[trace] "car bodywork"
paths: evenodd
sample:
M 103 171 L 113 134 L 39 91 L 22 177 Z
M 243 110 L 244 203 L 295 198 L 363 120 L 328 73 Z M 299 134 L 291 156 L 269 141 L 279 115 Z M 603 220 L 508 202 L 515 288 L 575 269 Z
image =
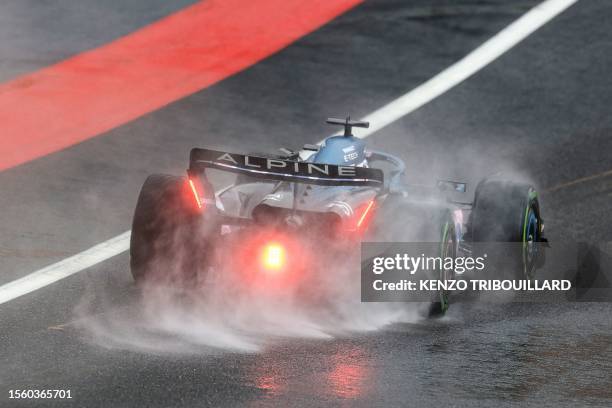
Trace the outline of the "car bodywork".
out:
M 196 227 L 179 249 L 188 246 L 194 254 L 205 255 L 206 271 L 223 267 L 212 249 L 224 248 L 226 261 L 228 251 L 237 254 L 230 263 L 239 269 L 253 269 L 258 258 L 263 260 L 259 267 L 274 269 L 285 263 L 286 250 L 292 257 L 282 267 L 305 271 L 323 267 L 328 269 L 340 264 L 345 256 L 358 254 L 360 241 L 407 242 L 438 242 L 441 256 L 455 257 L 472 253 L 472 243 L 482 237 L 511 241 L 523 242 L 523 265 L 532 243 L 543 241 L 543 226 L 534 189 L 524 184 L 494 182 L 484 179 L 476 189 L 474 202 L 465 200 L 466 183 L 438 179 L 436 186 L 426 189 L 406 184 L 404 179 L 405 165 L 402 160 L 388 153 L 368 150 L 364 141 L 352 136 L 351 127 L 368 127 L 366 122 L 347 120 L 329 119 L 328 123 L 344 125 L 344 135 L 330 136 L 319 146 L 306 145 L 300 153 L 282 148 L 283 155 L 242 154 L 197 148 L 191 150 L 186 183 L 192 205 L 188 207 L 190 224 Z M 160 233 L 150 226 L 167 224 L 177 213 L 139 199 L 133 224 L 132 247 L 141 249 L 131 250 L 134 278 L 143 274 L 134 272 L 146 253 L 156 253 L 155 241 Z M 235 174 L 235 178 L 219 188 L 211 174 L 215 171 Z M 433 299 L 437 313 L 443 313 L 448 306 L 447 293 L 440 293 L 440 300 Z M 156 187 L 145 184 L 140 195 L 157 197 Z M 481 233 L 495 230 L 495 224 L 509 225 L 495 236 Z M 440 271 L 440 279 L 452 279 L 452 271 Z M 535 263 L 524 268 L 528 275 L 535 267 Z M 171 257 L 176 248 L 169 251 Z

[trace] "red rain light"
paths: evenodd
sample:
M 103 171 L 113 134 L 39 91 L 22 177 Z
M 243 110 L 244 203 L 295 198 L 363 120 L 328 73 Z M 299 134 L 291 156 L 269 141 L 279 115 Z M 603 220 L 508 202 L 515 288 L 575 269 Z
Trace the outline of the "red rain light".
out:
M 279 271 L 284 268 L 285 263 L 286 255 L 284 247 L 278 243 L 273 242 L 266 244 L 263 248 L 261 256 L 261 261 L 262 265 L 266 270 L 273 271 Z
M 273 229 L 267 230 L 256 228 L 250 232 L 245 232 L 243 236 L 236 235 L 236 240 L 231 243 L 233 255 L 228 260 L 229 271 L 240 273 L 240 281 L 249 288 L 255 290 L 260 290 L 272 296 L 283 295 L 301 286 L 305 280 L 311 276 L 311 271 L 314 266 L 311 260 L 311 254 L 307 243 L 287 232 Z

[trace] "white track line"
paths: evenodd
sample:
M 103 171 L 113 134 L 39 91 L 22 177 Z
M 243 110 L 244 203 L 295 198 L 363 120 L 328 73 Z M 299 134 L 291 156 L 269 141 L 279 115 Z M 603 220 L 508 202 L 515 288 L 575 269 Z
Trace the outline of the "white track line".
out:
M 547 0 L 538 5 L 488 40 L 462 59 L 447 68 L 426 82 L 414 89 L 361 119 L 370 122 L 370 128 L 359 131 L 356 137 L 365 138 L 369 136 L 417 109 L 459 84 L 505 53 L 549 21 L 579 0 Z
M 104 261 L 125 251 L 129 248 L 130 234 L 130 230 L 92 247 L 75 255 L 39 270 L 21 278 L 0 286 L 0 304 L 4 303 L 21 296 L 46 286 Z
M 556 16 L 579 0 L 546 0 L 528 12 L 459 61 L 426 82 L 404 95 L 366 116 L 363 120 L 370 121 L 373 125 L 364 132 L 360 132 L 359 138 L 365 138 L 424 105 L 452 88 L 483 68 L 513 47 Z M 0 286 L 0 304 L 4 303 L 58 281 L 104 261 L 129 249 L 130 230 L 122 234 L 82 252 L 4 285 Z

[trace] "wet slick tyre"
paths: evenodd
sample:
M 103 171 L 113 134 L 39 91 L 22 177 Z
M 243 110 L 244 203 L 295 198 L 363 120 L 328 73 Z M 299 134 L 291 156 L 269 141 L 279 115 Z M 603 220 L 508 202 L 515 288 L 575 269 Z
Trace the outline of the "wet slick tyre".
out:
M 187 288 L 196 283 L 199 274 L 205 271 L 208 251 L 202 240 L 202 219 L 190 191 L 186 178 L 167 175 L 151 175 L 146 180 L 141 190 L 134 213 L 130 246 L 130 262 L 131 272 L 137 284 L 169 285 L 179 288 Z
M 457 243 L 454 223 L 451 217 L 447 216 L 441 227 L 440 254 L 441 259 L 452 258 L 454 261 L 457 257 Z M 436 293 L 432 295 L 433 299 L 429 304 L 426 313 L 426 317 L 431 318 L 441 317 L 445 315 L 449 307 L 449 297 L 450 293 L 446 290 L 441 289 Z M 454 269 L 446 269 L 443 264 L 438 272 L 438 276 L 433 278 L 445 282 L 456 279 Z
M 540 244 L 543 225 L 540 213 L 540 207 L 536 190 L 529 184 L 495 180 L 485 180 L 479 184 L 476 191 L 471 223 L 472 227 L 473 241 L 483 243 L 516 243 L 504 249 L 495 248 L 494 252 L 500 252 L 495 267 L 515 278 L 532 278 L 537 267 L 542 263 L 544 255 Z

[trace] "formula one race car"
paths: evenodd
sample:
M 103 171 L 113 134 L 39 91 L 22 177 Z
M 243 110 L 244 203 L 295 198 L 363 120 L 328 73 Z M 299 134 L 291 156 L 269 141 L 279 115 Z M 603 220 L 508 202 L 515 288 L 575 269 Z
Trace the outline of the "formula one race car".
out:
M 540 259 L 536 243 L 542 241 L 543 224 L 536 192 L 531 185 L 487 178 L 478 184 L 473 202 L 467 203 L 449 199 L 450 195 L 466 193 L 466 184 L 439 180 L 435 194 L 423 195 L 404 182 L 405 163 L 393 155 L 367 149 L 365 142 L 352 134 L 352 127 L 369 127 L 368 122 L 328 118 L 328 123 L 344 126 L 344 135 L 330 136 L 319 145 L 306 145 L 299 153 L 284 148 L 282 155 L 239 154 L 196 148 L 192 149 L 186 177 L 151 174 L 144 183 L 134 213 L 130 249 L 132 274 L 137 283 L 155 283 L 191 286 L 213 271 L 239 271 L 251 280 L 298 285 L 319 269 L 331 274 L 359 251 L 359 243 L 366 240 L 438 242 L 442 256 L 454 257 L 469 249 L 470 242 L 486 241 L 523 243 L 515 258 L 525 276 L 531 277 Z M 442 315 L 448 309 L 448 292 L 440 291 L 428 306 L 428 315 Z M 449 271 L 440 271 L 440 279 L 449 279 Z

